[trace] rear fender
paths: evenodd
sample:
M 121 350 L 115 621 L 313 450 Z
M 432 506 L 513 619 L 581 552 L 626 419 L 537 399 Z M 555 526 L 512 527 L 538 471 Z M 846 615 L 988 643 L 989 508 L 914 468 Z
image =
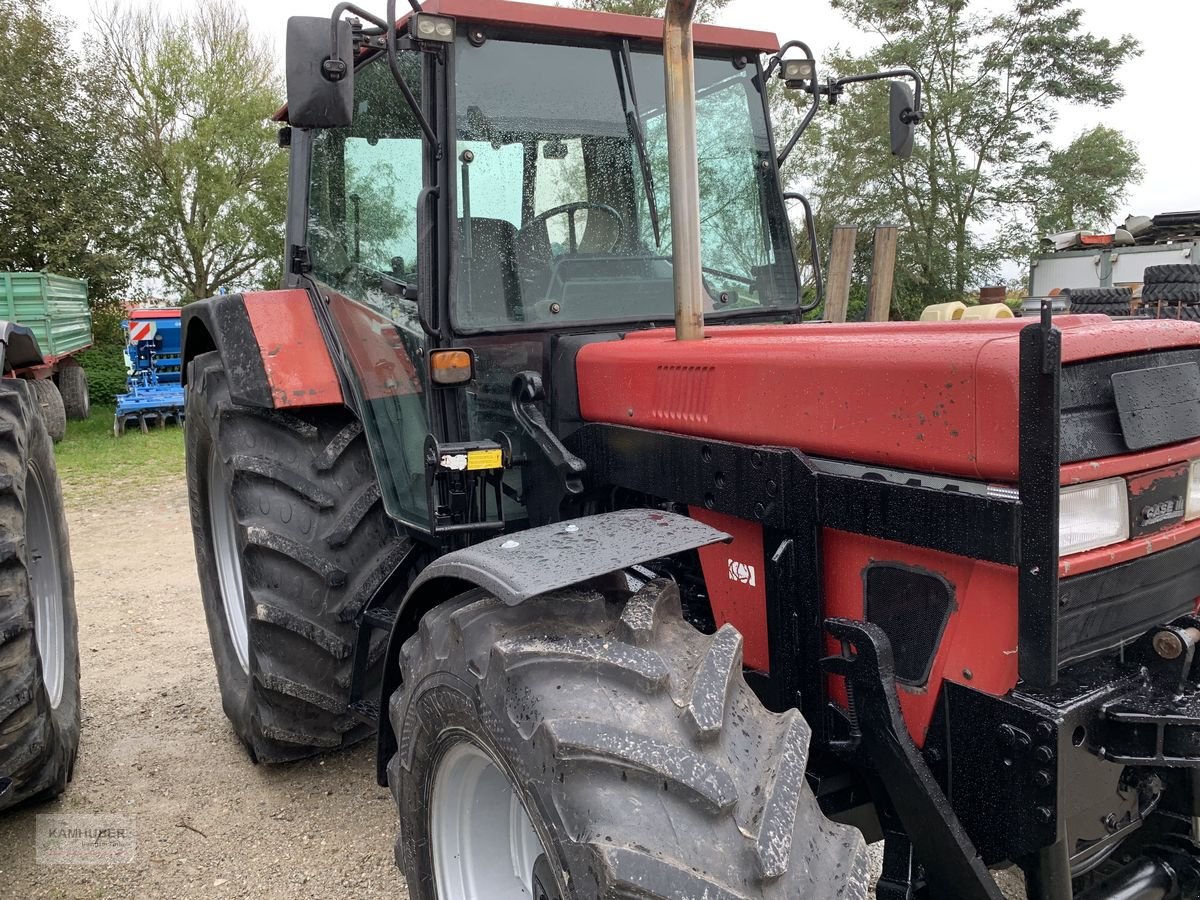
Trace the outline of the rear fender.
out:
M 531 598 L 587 582 L 644 563 L 729 540 L 729 535 L 688 517 L 652 509 L 631 509 L 552 524 L 495 538 L 440 557 L 421 572 L 404 597 L 390 635 L 381 688 L 377 767 L 379 784 L 386 785 L 386 765 L 398 746 L 388 714 L 388 701 L 401 684 L 400 647 L 415 632 L 424 614 L 442 603 L 477 587 L 514 607 Z
M 341 382 L 309 293 L 296 289 L 266 292 L 222 295 L 187 305 L 183 311 L 183 376 L 186 384 L 188 363 L 198 355 L 216 350 L 221 354 L 234 402 L 241 405 L 271 409 L 344 404 Z

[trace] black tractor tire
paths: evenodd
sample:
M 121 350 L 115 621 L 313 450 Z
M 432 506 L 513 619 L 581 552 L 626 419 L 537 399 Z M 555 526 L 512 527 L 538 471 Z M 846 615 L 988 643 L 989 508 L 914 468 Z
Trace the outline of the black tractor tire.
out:
M 355 644 L 362 611 L 385 577 L 404 559 L 410 546 L 383 510 L 379 488 L 360 424 L 345 408 L 322 407 L 280 411 L 242 407 L 233 403 L 220 353 L 207 353 L 189 363 L 185 424 L 186 464 L 194 544 L 203 601 L 224 710 L 255 762 L 284 762 L 342 748 L 369 736 L 376 728 L 351 714 L 349 707 Z M 369 647 L 364 697 L 377 698 L 387 635 L 377 630 Z
M 676 584 L 654 580 L 632 595 L 569 588 L 510 607 L 481 591 L 472 591 L 429 612 L 401 651 L 403 686 L 391 697 L 389 713 L 400 749 L 388 764 L 388 780 L 402 818 L 395 851 L 413 900 L 434 900 L 438 895 L 434 859 L 451 851 L 433 846 L 439 832 L 433 817 L 445 804 L 436 788 L 439 766 L 463 742 L 485 752 L 528 814 L 543 851 L 532 870 L 549 900 L 609 898 L 772 898 L 861 900 L 869 894 L 868 860 L 862 835 L 823 817 L 805 776 L 810 728 L 796 709 L 780 716 L 765 709 L 742 677 L 742 636 L 729 625 L 708 637 L 683 620 Z M 469 823 L 483 815 L 470 805 L 440 821 Z M 489 900 L 490 894 L 463 894 L 468 900 Z
M 42 418 L 45 424 L 47 432 L 54 443 L 58 443 L 65 438 L 67 417 L 63 397 L 52 380 L 48 379 L 38 379 L 29 381 L 39 405 Z
M 1166 302 L 1195 304 L 1200 302 L 1200 284 L 1182 283 L 1160 283 L 1156 284 L 1149 284 L 1144 287 L 1142 295 L 1143 302 Z
M 1148 267 L 1144 273 L 1143 280 L 1145 285 L 1178 284 L 1187 284 L 1200 285 L 1200 265 L 1190 264 L 1174 264 Z
M 31 383 L 8 379 L 0 380 L 0 810 L 30 800 L 49 799 L 63 792 L 72 775 L 80 739 L 81 717 L 77 623 L 67 523 L 52 448 Z
M 59 391 L 62 397 L 66 416 L 69 420 L 81 421 L 87 419 L 90 414 L 90 395 L 86 371 L 80 365 L 65 365 L 59 370 L 57 382 Z
M 1117 305 L 1123 305 L 1126 316 L 1132 300 L 1132 292 L 1127 288 L 1092 288 L 1090 289 L 1071 289 L 1063 292 L 1065 297 L 1069 301 L 1071 312 L 1093 312 L 1092 307 L 1111 307 Z

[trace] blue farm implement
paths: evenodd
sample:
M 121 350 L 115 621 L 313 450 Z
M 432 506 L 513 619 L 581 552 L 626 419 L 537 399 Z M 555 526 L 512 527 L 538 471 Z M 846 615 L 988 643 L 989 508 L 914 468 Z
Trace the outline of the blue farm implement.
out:
M 128 380 L 128 392 L 118 396 L 114 424 L 114 436 L 121 436 L 129 425 L 136 423 L 142 432 L 147 432 L 151 424 L 162 427 L 171 421 L 182 423 L 184 416 L 184 392 L 181 376 L 181 342 L 180 309 L 139 309 L 132 312 L 127 322 L 128 342 L 125 351 Z

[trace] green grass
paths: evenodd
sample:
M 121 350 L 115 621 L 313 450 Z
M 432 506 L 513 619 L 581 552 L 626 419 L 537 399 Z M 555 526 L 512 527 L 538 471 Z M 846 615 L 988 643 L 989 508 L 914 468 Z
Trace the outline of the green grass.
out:
M 86 494 L 107 492 L 114 488 L 165 479 L 182 479 L 184 475 L 184 451 L 183 430 L 181 426 L 172 425 L 162 429 L 152 428 L 149 434 L 143 434 L 135 427 L 119 438 L 113 436 L 114 406 L 93 406 L 88 421 L 69 421 L 66 438 L 55 447 L 59 476 L 66 488 Z

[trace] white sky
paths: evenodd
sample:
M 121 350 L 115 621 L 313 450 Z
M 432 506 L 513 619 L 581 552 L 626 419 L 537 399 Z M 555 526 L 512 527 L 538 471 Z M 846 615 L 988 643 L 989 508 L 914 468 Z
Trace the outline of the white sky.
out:
M 1149 216 L 1161 212 L 1200 209 L 1200 179 L 1189 169 L 1200 137 L 1200 111 L 1191 105 L 1196 87 L 1196 39 L 1200 32 L 1200 2 L 1193 0 L 1087 0 L 1083 4 L 1088 29 L 1113 38 L 1126 31 L 1143 44 L 1144 56 L 1127 63 L 1119 72 L 1128 92 L 1126 98 L 1110 110 L 1064 109 L 1056 141 L 1063 145 L 1078 133 L 1101 122 L 1117 128 L 1138 144 L 1147 176 L 1131 192 L 1126 205 L 1129 211 Z M 819 56 L 837 43 L 854 49 L 869 46 L 870 40 L 852 29 L 830 6 L 828 0 L 733 0 L 719 22 L 776 31 L 783 40 L 804 39 Z M 289 15 L 324 15 L 331 12 L 336 0 L 243 0 L 253 28 L 282 53 L 284 26 Z M 49 0 L 58 13 L 82 24 L 88 20 L 91 0 Z M 384 4 L 379 0 L 358 0 L 363 7 L 383 12 Z M 186 0 L 157 0 L 156 6 L 182 7 Z M 125 0 L 138 5 L 152 5 L 156 0 Z M 554 0 L 532 0 L 552 5 Z

